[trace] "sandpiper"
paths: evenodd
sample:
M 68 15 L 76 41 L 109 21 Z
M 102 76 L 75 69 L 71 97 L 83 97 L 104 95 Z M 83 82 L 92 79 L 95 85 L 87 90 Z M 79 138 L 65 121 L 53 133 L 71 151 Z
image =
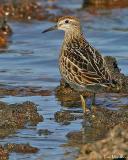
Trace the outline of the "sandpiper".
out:
M 65 34 L 63 44 L 61 49 L 61 53 L 59 57 L 59 64 L 60 72 L 62 77 L 65 81 L 67 83 L 75 90 L 79 91 L 81 93 L 85 91 L 87 91 L 92 92 L 94 96 L 93 95 L 92 104 L 96 103 L 95 102 L 95 94 L 99 92 L 101 92 L 112 85 L 112 80 L 107 66 L 104 59 L 100 53 L 94 48 L 93 48 L 85 38 L 82 29 L 79 19 L 75 17 L 71 16 L 64 16 L 60 18 L 59 17 L 57 24 L 54 26 L 47 29 L 42 32 L 43 33 L 54 30 L 64 30 Z M 88 110 L 86 106 L 86 103 L 82 94 L 80 94 L 80 96 L 84 113 Z

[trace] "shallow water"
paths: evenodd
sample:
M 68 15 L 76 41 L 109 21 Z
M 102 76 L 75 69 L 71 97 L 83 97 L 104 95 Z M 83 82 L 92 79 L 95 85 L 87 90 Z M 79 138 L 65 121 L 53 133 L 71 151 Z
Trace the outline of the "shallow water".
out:
M 10 39 L 10 42 L 7 49 L 0 49 L 0 84 L 10 86 L 31 86 L 38 87 L 43 89 L 54 90 L 59 84 L 60 76 L 57 61 L 61 44 L 63 39 L 64 33 L 61 31 L 50 32 L 46 34 L 41 34 L 41 31 L 54 24 L 46 21 L 41 22 L 35 21 L 31 23 L 21 23 L 11 22 L 11 25 L 14 31 L 14 33 Z M 22 97 L 4 96 L 1 100 L 9 103 L 22 102 L 30 100 L 38 105 L 38 112 L 44 116 L 44 122 L 40 122 L 36 127 L 27 126 L 24 129 L 18 130 L 16 134 L 8 137 L 4 139 L 0 139 L 1 144 L 9 142 L 14 143 L 29 143 L 34 146 L 40 149 L 38 153 L 34 154 L 18 154 L 12 153 L 10 156 L 10 160 L 21 160 L 19 159 L 30 160 L 28 159 L 34 160 L 38 159 L 42 160 L 51 160 L 52 157 L 55 160 L 73 160 L 77 153 L 76 148 L 66 147 L 62 147 L 61 145 L 67 142 L 67 138 L 65 136 L 68 132 L 81 129 L 81 124 L 82 120 L 76 120 L 72 122 L 68 125 L 64 125 L 56 123 L 54 119 L 54 113 L 62 108 L 59 101 L 58 101 L 53 92 L 52 96 L 40 96 Z M 105 55 L 110 55 L 116 57 L 118 61 L 119 66 L 124 74 L 128 75 L 128 49 L 127 45 L 128 37 L 128 9 L 122 9 L 120 10 L 106 11 L 96 16 L 85 13 L 85 11 L 77 11 L 80 16 L 84 27 L 84 32 L 86 32 L 86 38 L 98 49 Z M 105 100 L 102 96 L 97 98 L 97 105 L 105 106 L 111 109 L 115 109 L 116 105 L 128 104 L 128 98 L 126 97 L 118 99 L 110 99 L 109 95 Z M 38 136 L 38 129 L 47 129 L 53 132 L 53 134 L 46 136 Z M 76 8 L 77 4 L 75 4 L 74 8 Z M 74 110 L 74 108 L 69 110 Z

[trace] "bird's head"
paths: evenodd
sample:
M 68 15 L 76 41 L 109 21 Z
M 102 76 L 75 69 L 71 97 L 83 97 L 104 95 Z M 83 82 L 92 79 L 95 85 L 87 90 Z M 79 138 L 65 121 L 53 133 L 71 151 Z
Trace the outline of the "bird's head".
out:
M 80 31 L 81 29 L 81 27 L 79 19 L 75 17 L 69 16 L 66 16 L 59 18 L 55 26 L 51 27 L 47 29 L 42 32 L 43 33 L 54 30 L 64 30 L 66 32 L 70 33 L 71 32 L 75 32 L 73 33 Z

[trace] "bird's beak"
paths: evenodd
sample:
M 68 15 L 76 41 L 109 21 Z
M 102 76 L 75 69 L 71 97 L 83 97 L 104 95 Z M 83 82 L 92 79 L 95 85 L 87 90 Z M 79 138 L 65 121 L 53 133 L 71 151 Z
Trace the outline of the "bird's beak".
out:
M 57 25 L 53 26 L 41 32 L 44 33 L 51 31 L 56 30 L 57 30 Z

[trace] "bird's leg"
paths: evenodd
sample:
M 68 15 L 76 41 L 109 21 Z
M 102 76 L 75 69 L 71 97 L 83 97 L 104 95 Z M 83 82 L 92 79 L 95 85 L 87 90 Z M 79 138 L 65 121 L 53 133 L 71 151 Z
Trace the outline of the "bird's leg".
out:
M 92 105 L 95 105 L 95 101 L 96 93 L 93 93 L 92 101 Z
M 84 95 L 80 95 L 82 105 L 83 111 L 84 114 L 86 111 L 89 111 L 86 106 L 86 101 L 83 96 Z
M 82 106 L 84 114 L 86 110 L 86 108 L 85 100 L 83 96 L 84 95 L 80 95 Z
M 96 93 L 93 93 L 93 95 L 91 105 L 91 110 L 95 110 L 95 106 L 96 102 L 95 101 Z

